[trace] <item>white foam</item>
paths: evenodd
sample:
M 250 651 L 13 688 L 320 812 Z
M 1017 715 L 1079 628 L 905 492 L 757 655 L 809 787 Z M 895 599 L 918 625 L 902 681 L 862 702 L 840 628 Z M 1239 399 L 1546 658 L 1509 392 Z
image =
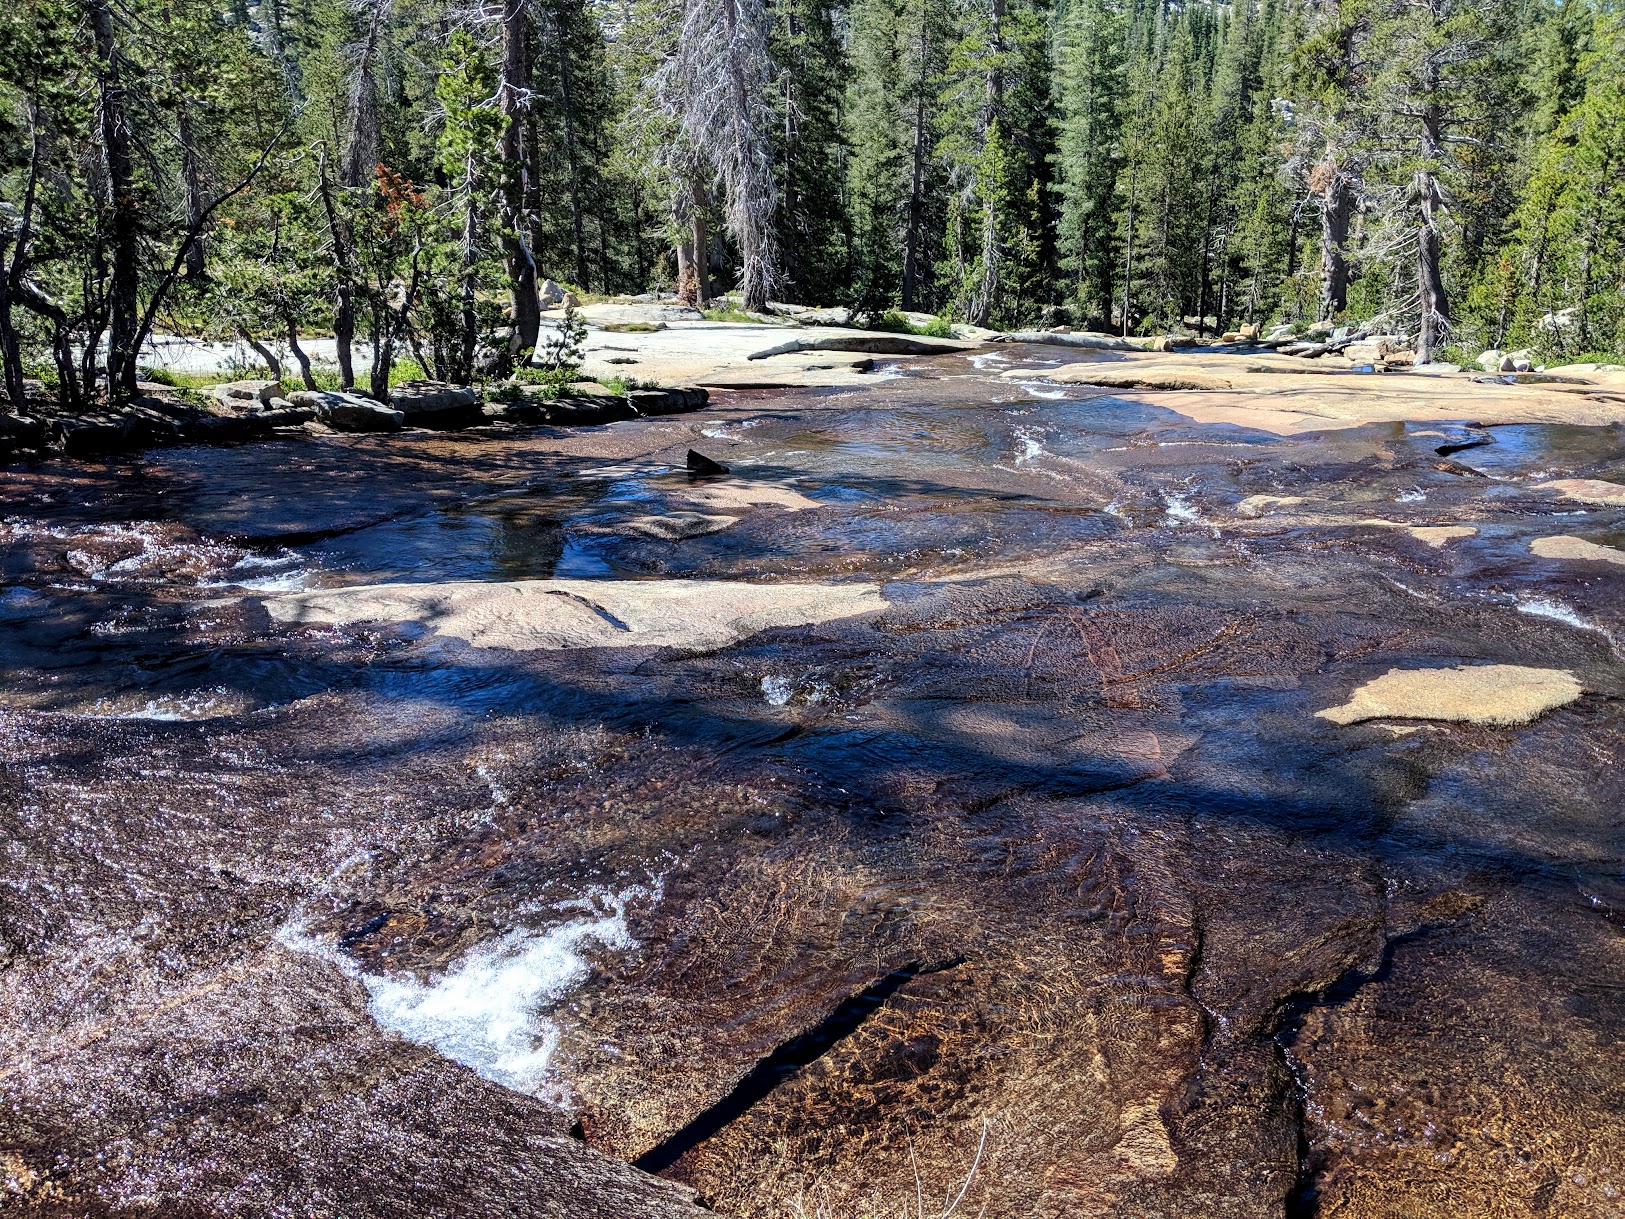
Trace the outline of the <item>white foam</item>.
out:
M 310 586 L 313 573 L 303 570 L 297 570 L 286 573 L 228 582 L 233 586 L 247 590 L 259 592 L 295 592 L 307 590 Z
M 487 1079 L 520 1092 L 563 1103 L 565 1090 L 550 1078 L 548 1068 L 559 1041 L 559 1029 L 549 1014 L 590 976 L 593 967 L 585 954 L 589 945 L 620 951 L 637 947 L 626 922 L 626 906 L 633 899 L 659 898 L 656 890 L 636 887 L 616 893 L 598 891 L 567 906 L 592 912 L 541 932 L 521 927 L 471 949 L 451 971 L 427 983 L 363 972 L 350 958 L 288 926 L 275 936 L 285 947 L 330 959 L 364 984 L 369 994 L 369 1011 L 378 1024 L 420 1044 L 428 1045 Z
M 1413 503 L 1426 501 L 1426 493 L 1417 487 L 1400 493 L 1395 496 L 1394 503 Z
M 1164 494 L 1166 518 L 1172 524 L 1200 522 L 1201 518 L 1200 511 L 1190 503 L 1184 491 Z
M 1570 606 L 1553 598 L 1538 595 L 1516 598 L 1516 608 L 1523 613 L 1552 619 L 1580 629 L 1608 635 L 1605 629 L 1582 616 Z
M 1048 386 L 1038 382 L 1020 381 L 1019 386 L 1035 398 L 1050 400 L 1058 400 L 1065 399 L 1067 395 L 1065 389 Z
M 132 709 L 115 709 L 105 700 L 100 700 L 91 711 L 85 713 L 85 718 L 125 720 L 144 720 L 174 722 L 208 719 L 219 705 L 219 698 L 228 692 L 223 686 L 210 691 L 199 690 L 180 695 L 163 695 L 147 701 L 144 706 Z
M 1017 465 L 1031 461 L 1039 457 L 1049 455 L 1036 434 L 1024 428 L 1015 428 L 1014 435 L 1020 447 L 1015 459 Z

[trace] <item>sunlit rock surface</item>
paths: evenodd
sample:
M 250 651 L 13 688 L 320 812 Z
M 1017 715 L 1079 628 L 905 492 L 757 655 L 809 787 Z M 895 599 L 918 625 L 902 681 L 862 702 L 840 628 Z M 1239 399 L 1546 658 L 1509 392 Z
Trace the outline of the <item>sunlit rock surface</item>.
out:
M 1107 392 L 1046 377 L 1078 351 L 1007 345 L 996 351 L 882 362 L 864 383 L 813 392 L 716 394 L 710 411 L 570 432 L 325 437 L 151 454 L 133 466 L 61 461 L 6 472 L 0 578 L 6 680 L 0 717 L 0 1199 L 20 1215 L 674 1215 L 695 1213 L 692 1190 L 722 1214 L 779 1219 L 954 1212 L 992 1216 L 1618 1216 L 1625 1183 L 1621 842 L 1624 596 L 1611 568 L 1534 545 L 1557 536 L 1625 545 L 1625 505 L 1568 497 L 1570 482 L 1625 484 L 1625 440 L 1582 398 L 1570 423 L 1522 386 L 1482 385 L 1434 399 L 1388 382 L 1359 410 L 1351 389 L 1293 377 L 1273 419 L 1270 393 Z M 567 649 L 480 645 L 405 615 L 279 609 L 539 582 L 576 590 L 602 609 L 635 584 L 652 623 L 733 622 L 723 633 L 601 646 L 622 632 L 573 598 L 541 594 L 601 622 Z M 1536 718 L 1504 725 L 1419 717 L 1416 703 L 1339 725 L 1323 717 L 1399 669 L 1441 700 L 1459 672 L 1550 670 Z M 780 597 L 799 585 L 846 608 L 737 626 L 732 595 Z M 731 467 L 729 494 L 703 501 L 682 466 L 692 446 Z M 649 521 L 728 518 L 705 533 Z
M 1582 695 L 1582 687 L 1570 671 L 1503 664 L 1464 666 L 1454 668 L 1394 669 L 1355 690 L 1347 703 L 1316 713 L 1321 717 L 1343 725 L 1379 718 L 1410 718 L 1505 726 L 1524 724 L 1553 709 L 1573 702 Z

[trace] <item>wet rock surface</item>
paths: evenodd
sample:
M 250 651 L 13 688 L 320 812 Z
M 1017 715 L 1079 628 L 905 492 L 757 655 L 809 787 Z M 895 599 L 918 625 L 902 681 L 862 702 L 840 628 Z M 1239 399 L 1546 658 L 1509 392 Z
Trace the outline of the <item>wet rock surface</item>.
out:
M 0 1197 L 24 1214 L 684 1214 L 696 1194 L 727 1215 L 850 1216 L 942 1209 L 993 1216 L 1618 1216 L 1625 1186 L 1620 837 L 1624 600 L 1616 568 L 1555 537 L 1620 548 L 1625 511 L 1592 484 L 1625 484 L 1619 429 L 1544 422 L 1485 427 L 1494 442 L 1442 457 L 1439 419 L 1299 427 L 1309 391 L 1293 386 L 1288 429 L 1192 418 L 1168 391 L 1128 396 L 1047 381 L 1055 350 L 1014 347 L 916 361 L 862 389 L 716 395 L 704 416 L 628 419 L 591 432 L 292 438 L 265 447 L 161 450 L 132 466 L 65 460 L 7 472 L 3 501 L 0 933 Z M 482 648 L 424 615 L 281 615 L 273 606 L 378 586 L 516 582 L 714 588 L 816 586 L 864 611 L 779 622 L 739 637 L 620 647 Z M 1462 723 L 1391 705 L 1339 724 L 1320 715 L 1396 670 L 1460 673 L 1496 666 L 1553 672 L 1525 723 Z M 725 479 L 690 478 L 690 447 L 729 466 Z

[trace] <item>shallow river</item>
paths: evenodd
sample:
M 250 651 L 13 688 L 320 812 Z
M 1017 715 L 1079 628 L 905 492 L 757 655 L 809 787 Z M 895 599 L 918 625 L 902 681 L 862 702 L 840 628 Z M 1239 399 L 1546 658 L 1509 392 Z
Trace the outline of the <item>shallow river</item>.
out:
M 0 473 L 0 826 L 0 1203 L 38 1214 L 688 1215 L 696 1199 L 734 1216 L 1625 1216 L 1624 889 L 1625 567 L 1531 550 L 1548 536 L 1625 546 L 1625 511 L 1563 499 L 1536 484 L 1561 477 L 1625 481 L 1620 429 L 1387 424 L 1283 439 L 1044 381 L 1042 348 L 888 366 L 865 389 L 721 394 L 705 413 L 577 431 L 291 439 L 232 449 L 158 450 L 130 463 L 47 462 Z M 1584 693 L 1521 727 L 1398 716 L 1343 724 L 1320 715 L 1387 671 L 1485 664 L 1565 671 Z M 393 618 L 343 611 L 348 587 L 543 581 L 604 637 L 495 634 L 440 589 Z M 760 585 L 806 585 L 803 608 L 739 617 Z M 690 446 L 733 468 L 724 480 L 686 475 Z M 651 614 L 664 646 L 642 644 L 632 612 Z

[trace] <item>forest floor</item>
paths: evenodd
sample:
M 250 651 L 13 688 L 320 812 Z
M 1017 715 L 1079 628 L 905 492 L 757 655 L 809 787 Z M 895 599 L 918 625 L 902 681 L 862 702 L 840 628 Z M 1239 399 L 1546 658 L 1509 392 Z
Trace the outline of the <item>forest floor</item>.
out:
M 719 379 L 706 411 L 591 427 L 278 436 L 258 444 L 15 465 L 0 487 L 4 693 L 0 700 L 0 1198 L 38 1215 L 169 1213 L 694 1217 L 695 1197 L 747 1219 L 962 1215 L 1184 1219 L 1600 1216 L 1625 1214 L 1621 818 L 1625 800 L 1625 398 L 1605 381 L 1509 384 L 1492 377 L 1262 371 L 1274 358 L 1213 352 L 1085 354 L 1055 344 L 973 344 L 926 355 L 760 351 L 828 330 L 679 325 L 592 335 L 650 381 Z M 790 388 L 722 388 L 785 361 Z M 689 475 L 691 448 L 727 464 L 728 476 Z

